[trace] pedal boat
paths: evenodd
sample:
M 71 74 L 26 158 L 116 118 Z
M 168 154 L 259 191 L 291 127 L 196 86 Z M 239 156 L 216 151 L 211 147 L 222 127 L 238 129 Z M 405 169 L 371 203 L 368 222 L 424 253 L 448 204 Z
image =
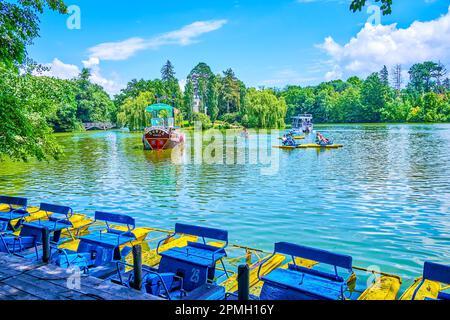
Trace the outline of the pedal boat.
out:
M 136 228 L 135 219 L 126 215 L 109 213 L 97 211 L 94 219 L 87 234 L 79 237 L 74 241 L 59 246 L 53 253 L 51 258 L 51 262 L 63 268 L 78 267 L 85 273 L 101 279 L 105 279 L 112 276 L 117 272 L 118 262 L 124 262 L 126 257 L 130 254 L 133 245 L 138 244 L 145 239 L 150 230 L 142 228 Z
M 285 242 L 276 243 L 272 257 L 279 255 L 291 257 L 291 262 L 275 269 L 264 276 L 258 272 L 258 277 L 262 284 L 259 295 L 250 297 L 254 299 L 265 300 L 395 300 L 399 291 L 401 283 L 401 278 L 395 275 L 383 274 L 359 295 L 356 289 L 357 276 L 355 270 L 370 271 L 366 269 L 352 266 L 352 257 L 314 248 L 307 247 Z M 264 267 L 265 263 L 261 263 L 260 270 Z
M 67 232 L 72 238 L 76 238 L 72 233 L 74 225 L 71 220 L 73 213 L 72 207 L 43 203 L 41 203 L 39 208 L 34 212 L 37 214 L 44 215 L 43 219 L 39 219 L 28 222 L 20 222 L 20 229 L 16 231 L 11 230 L 3 233 L 1 236 L 0 247 L 0 252 L 4 252 L 12 254 L 21 254 L 25 256 L 28 254 L 26 250 L 34 249 L 34 254 L 38 258 L 38 246 L 42 244 L 43 229 L 47 229 L 51 237 L 50 241 L 55 245 L 60 244 L 63 232 Z M 16 228 L 19 225 L 15 224 Z
M 450 300 L 450 266 L 448 266 L 431 262 L 425 262 L 423 270 L 423 276 L 415 280 L 415 281 L 405 292 L 399 300 Z
M 228 245 L 228 232 L 224 230 L 182 224 L 178 223 L 175 227 L 175 232 L 159 242 L 156 251 L 160 258 L 158 267 L 143 266 L 143 291 L 168 300 L 223 300 L 225 296 L 225 288 L 217 283 L 221 279 L 230 277 L 223 260 L 227 255 L 225 250 Z M 191 236 L 202 241 L 189 241 L 183 246 L 172 247 L 163 251 L 159 250 L 166 244 L 170 243 L 170 239 L 187 235 Z M 129 287 L 133 281 L 133 275 L 131 271 L 124 274 L 119 272 L 113 281 Z M 222 243 L 220 247 L 206 243 L 206 239 L 218 241 Z M 215 267 L 218 263 L 222 266 L 221 270 Z

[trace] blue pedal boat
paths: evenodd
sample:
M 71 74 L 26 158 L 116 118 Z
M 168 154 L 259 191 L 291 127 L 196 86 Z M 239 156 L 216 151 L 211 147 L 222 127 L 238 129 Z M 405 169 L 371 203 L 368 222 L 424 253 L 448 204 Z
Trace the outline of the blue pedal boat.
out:
M 352 257 L 334 253 L 319 249 L 307 247 L 285 242 L 275 243 L 274 254 L 259 266 L 258 277 L 264 283 L 261 292 L 259 299 L 262 300 L 345 300 L 347 291 L 349 293 L 348 283 L 353 274 Z M 277 268 L 265 276 L 261 277 L 260 273 L 262 266 L 277 254 L 281 254 L 292 257 L 292 264 L 288 265 L 287 269 Z M 311 269 L 300 266 L 295 263 L 297 257 L 312 260 L 320 263 L 321 269 Z
M 40 219 L 36 221 L 26 223 L 22 223 L 22 227 L 18 236 L 13 234 L 10 232 L 3 233 L 1 240 L 0 251 L 13 254 L 19 254 L 34 247 L 36 256 L 38 256 L 37 248 L 42 242 L 42 230 L 47 229 L 52 237 L 50 240 L 54 243 L 58 243 L 60 239 L 62 231 L 66 230 L 70 233 L 69 228 L 73 227 L 70 221 L 70 216 L 74 213 L 70 207 L 44 203 L 41 203 L 38 212 L 44 212 L 48 220 L 44 220 Z
M 216 284 L 216 280 L 221 277 L 228 277 L 229 275 L 222 258 L 226 257 L 225 249 L 228 245 L 228 232 L 224 230 L 190 225 L 177 223 L 175 226 L 175 233 L 164 239 L 159 242 L 157 248 L 157 253 L 162 257 L 158 268 L 143 266 L 144 277 L 143 278 L 143 290 L 150 294 L 171 300 L 223 300 L 225 297 L 225 288 Z M 163 252 L 159 250 L 161 245 L 177 235 L 189 235 L 198 237 L 201 241 L 197 242 L 188 242 L 186 246 L 182 247 L 175 247 Z M 207 244 L 206 239 L 218 241 L 223 246 L 215 246 Z M 134 280 L 130 273 L 128 280 L 128 286 Z M 219 262 L 222 267 L 219 271 L 216 266 Z M 123 276 L 120 274 L 120 280 L 123 285 Z
M 5 196 L 0 196 L 0 205 L 6 205 L 6 210 L 0 211 L 0 231 L 4 232 L 9 230 L 14 231 L 19 227 L 25 217 L 29 215 L 27 208 L 28 201 L 26 198 Z M 13 220 L 18 222 L 12 225 Z
M 82 269 L 84 272 L 96 277 L 104 279 L 117 272 L 117 261 L 124 261 L 125 257 L 132 251 L 132 242 L 136 240 L 136 236 L 132 232 L 135 228 L 135 219 L 126 215 L 109 213 L 97 211 L 95 214 L 95 220 L 89 225 L 101 225 L 96 231 L 90 228 L 91 232 L 87 235 L 78 237 L 79 243 L 77 251 L 63 249 L 59 249 L 51 256 L 51 261 L 59 266 L 67 268 L 76 266 Z M 115 226 L 126 226 L 126 231 L 122 231 L 112 227 Z
M 429 284 L 429 282 L 432 282 L 440 284 L 446 284 L 447 286 L 444 290 L 438 293 L 437 299 L 429 298 L 431 297 L 425 297 L 425 301 L 426 300 L 450 300 L 450 293 L 445 291 L 450 291 L 450 266 L 448 266 L 431 262 L 425 262 L 423 272 L 423 277 L 414 290 L 412 295 L 411 300 L 416 300 L 419 295 L 424 296 L 423 292 L 425 292 L 425 296 L 426 296 L 431 292 L 427 287 Z

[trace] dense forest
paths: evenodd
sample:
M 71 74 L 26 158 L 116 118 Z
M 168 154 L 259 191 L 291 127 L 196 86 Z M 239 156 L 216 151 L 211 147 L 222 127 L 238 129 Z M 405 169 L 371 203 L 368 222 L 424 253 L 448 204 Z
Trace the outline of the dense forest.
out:
M 195 121 L 201 121 L 205 129 L 212 127 L 227 128 L 238 126 L 257 128 L 283 128 L 290 123 L 291 117 L 300 113 L 312 113 L 316 123 L 399 122 L 450 122 L 450 83 L 445 66 L 439 62 L 425 61 L 411 66 L 406 78 L 400 64 L 389 70 L 386 66 L 364 79 L 355 76 L 345 80 L 337 80 L 306 87 L 290 85 L 284 88 L 247 88 L 231 68 L 216 74 L 206 63 L 198 63 L 187 76 L 185 88 L 181 89 L 173 64 L 169 61 L 162 67 L 160 78 L 151 80 L 132 80 L 114 97 L 109 96 L 102 87 L 91 82 L 90 69 L 83 69 L 75 79 L 65 80 L 38 75 L 46 68 L 35 63 L 28 57 L 26 49 L 38 35 L 39 27 L 38 15 L 46 9 L 65 14 L 66 8 L 62 0 L 42 1 L 19 1 L 15 3 L 0 2 L 0 109 L 0 160 L 4 157 L 25 160 L 32 156 L 39 159 L 58 156 L 60 149 L 51 133 L 83 130 L 82 124 L 88 122 L 111 122 L 131 130 L 140 130 L 148 124 L 148 116 L 144 111 L 145 107 L 157 101 L 173 105 L 180 111 L 177 115 L 177 124 L 190 127 Z M 364 1 L 354 1 L 355 5 L 351 10 L 359 10 Z M 390 9 L 390 1 L 382 1 Z

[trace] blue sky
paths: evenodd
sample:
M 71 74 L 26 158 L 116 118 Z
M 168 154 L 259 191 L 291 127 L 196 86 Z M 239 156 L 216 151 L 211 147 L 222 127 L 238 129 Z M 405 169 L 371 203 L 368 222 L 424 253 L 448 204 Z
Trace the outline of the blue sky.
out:
M 83 65 L 92 68 L 93 81 L 103 85 L 108 92 L 115 93 L 133 78 L 153 79 L 159 77 L 161 65 L 169 58 L 175 66 L 178 78 L 183 79 L 198 62 L 207 62 L 216 74 L 230 67 L 249 86 L 275 86 L 282 87 L 287 84 L 309 85 L 337 78 L 346 78 L 351 75 L 367 76 L 371 72 L 376 71 L 384 64 L 391 66 L 399 62 L 407 68 L 412 63 L 427 59 L 440 60 L 445 63 L 450 63 L 450 17 L 448 0 L 394 0 L 393 15 L 381 18 L 381 25 L 376 25 L 376 20 L 370 20 L 374 11 L 354 14 L 348 10 L 349 0 L 281 0 L 273 1 L 239 0 L 166 0 L 162 1 L 146 0 L 113 1 L 99 0 L 67 0 L 66 4 L 79 6 L 81 13 L 81 29 L 68 29 L 66 25 L 67 16 L 46 12 L 41 18 L 41 36 L 29 49 L 30 55 L 38 62 L 52 66 L 51 75 L 63 78 L 73 77 Z

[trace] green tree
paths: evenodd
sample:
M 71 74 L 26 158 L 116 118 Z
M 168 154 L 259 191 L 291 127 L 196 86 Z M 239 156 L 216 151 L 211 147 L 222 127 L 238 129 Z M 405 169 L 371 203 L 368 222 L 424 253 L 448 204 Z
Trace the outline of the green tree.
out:
M 212 123 L 210 119 L 206 114 L 199 112 L 195 112 L 192 116 L 192 121 L 201 123 L 202 129 L 205 130 L 212 128 Z
M 184 100 L 182 112 L 185 116 L 185 119 L 191 121 L 193 112 L 192 108 L 194 101 L 193 102 L 194 92 L 194 88 L 192 82 L 189 81 L 186 83 L 184 95 Z
M 243 115 L 247 119 L 248 119 L 244 125 L 248 127 L 263 128 L 284 128 L 287 109 L 286 103 L 283 97 L 277 98 L 273 91 L 267 89 L 259 91 L 253 88 L 250 88 L 247 93 L 245 99 L 245 108 Z
M 123 127 L 127 127 L 131 131 L 135 131 L 140 130 L 147 126 L 148 126 L 151 115 L 144 110 L 150 105 L 155 102 L 155 97 L 154 93 L 150 92 L 142 92 L 135 98 L 131 98 L 126 99 L 124 103 L 121 107 L 117 115 L 118 124 Z
M 379 122 L 381 119 L 381 110 L 385 108 L 388 95 L 388 88 L 382 81 L 378 73 L 373 73 L 364 81 L 361 92 L 362 107 L 362 111 L 361 118 L 356 120 L 364 122 Z
M 101 86 L 91 83 L 89 79 L 91 75 L 89 69 L 83 68 L 76 82 L 78 88 L 78 92 L 76 96 L 77 108 L 77 118 L 82 122 L 108 122 L 112 120 L 112 114 L 114 113 L 115 109 L 114 105 L 108 95 Z
M 336 104 L 332 108 L 330 114 L 330 118 L 331 122 L 347 122 L 351 123 L 360 122 L 363 117 L 363 106 L 361 100 L 361 94 L 359 89 L 355 87 L 350 87 L 337 96 Z
M 413 91 L 420 93 L 424 93 L 432 91 L 435 85 L 435 81 L 433 79 L 437 69 L 439 68 L 439 64 L 431 61 L 427 61 L 423 63 L 414 64 L 409 71 L 410 79 L 409 88 Z
M 380 78 L 381 81 L 384 86 L 388 87 L 389 85 L 389 72 L 386 66 L 384 65 L 382 69 L 379 74 Z
M 212 74 L 208 82 L 206 103 L 208 107 L 207 109 L 208 113 L 208 116 L 210 116 L 211 120 L 214 121 L 218 118 L 219 114 L 219 99 L 220 79 Z
M 235 75 L 234 71 L 232 69 L 228 69 L 222 73 L 223 75 L 220 93 L 219 104 L 219 109 L 221 114 L 237 112 L 240 112 L 241 98 L 240 84 L 238 80 Z
M 57 158 L 61 151 L 51 133 L 51 129 L 47 123 L 48 111 L 42 109 L 43 101 L 35 93 L 25 96 L 20 96 L 24 87 L 29 83 L 30 74 L 20 75 L 17 66 L 25 64 L 28 60 L 26 46 L 31 44 L 35 38 L 39 36 L 39 21 L 38 14 L 42 13 L 45 7 L 62 13 L 66 13 L 66 7 L 62 0 L 19 0 L 13 3 L 0 2 L 0 111 L 0 160 L 6 157 L 16 160 L 26 160 L 31 157 L 41 160 L 51 157 Z M 28 67 L 23 69 L 30 71 Z
M 0 161 L 7 157 L 16 160 L 26 161 L 33 157 L 39 160 L 43 160 L 49 157 L 57 158 L 60 154 L 61 150 L 56 142 L 55 138 L 51 135 L 52 131 L 47 122 L 47 118 L 51 111 L 56 106 L 46 104 L 49 100 L 45 97 L 40 96 L 28 89 L 32 87 L 30 82 L 32 77 L 28 74 L 20 75 L 15 70 L 3 68 L 0 68 L 0 148 Z
M 45 8 L 62 13 L 66 13 L 66 6 L 62 0 L 19 0 L 14 3 L 8 3 L 5 1 L 0 1 L 0 64 L 9 67 L 24 63 L 27 57 L 26 46 L 32 44 L 34 39 L 39 36 L 39 24 L 40 22 L 38 14 L 42 14 Z
M 165 82 L 168 82 L 179 81 L 176 79 L 174 67 L 170 60 L 167 60 L 167 61 L 164 65 L 161 70 L 161 80 Z
M 376 2 L 381 2 L 381 10 L 384 16 L 392 13 L 392 0 L 373 0 Z M 350 6 L 350 10 L 354 12 L 359 11 L 363 10 L 362 9 L 366 4 L 367 0 L 353 0 Z

